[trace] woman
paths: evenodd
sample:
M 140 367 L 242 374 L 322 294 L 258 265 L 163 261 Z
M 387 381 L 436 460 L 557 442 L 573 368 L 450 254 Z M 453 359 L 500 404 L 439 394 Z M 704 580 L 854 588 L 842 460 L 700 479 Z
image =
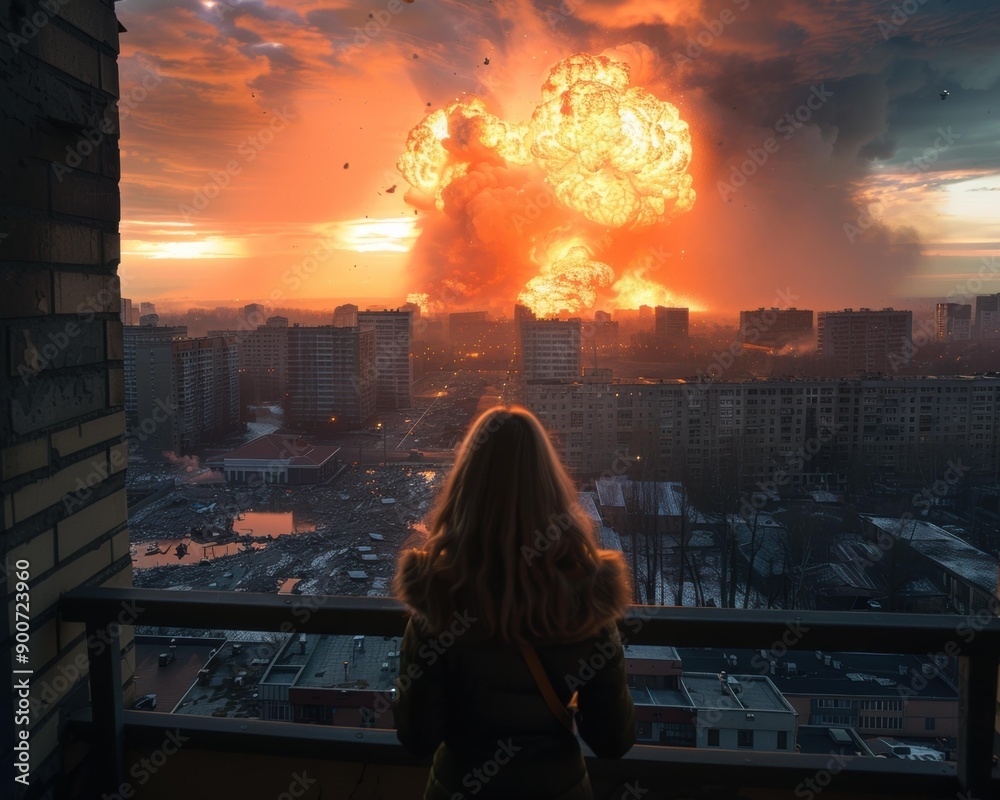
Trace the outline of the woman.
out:
M 568 705 L 574 700 L 579 711 L 574 722 L 581 736 L 599 757 L 620 758 L 634 744 L 634 709 L 626 681 L 622 648 L 615 621 L 622 615 L 631 595 L 621 554 L 597 549 L 592 523 L 579 506 L 575 490 L 539 421 L 525 409 L 498 407 L 484 413 L 470 429 L 429 521 L 429 536 L 423 548 L 402 554 L 393 588 L 411 612 L 402 646 L 395 715 L 399 740 L 415 755 L 435 755 L 424 798 L 491 797 L 582 799 L 593 797 Z

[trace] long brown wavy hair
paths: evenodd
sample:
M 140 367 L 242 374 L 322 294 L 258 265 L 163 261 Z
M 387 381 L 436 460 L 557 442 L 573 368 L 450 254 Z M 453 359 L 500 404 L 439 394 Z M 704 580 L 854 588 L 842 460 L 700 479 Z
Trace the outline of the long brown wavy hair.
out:
M 541 423 L 526 408 L 498 406 L 482 414 L 470 429 L 458 451 L 455 464 L 428 519 L 428 537 L 423 548 L 402 553 L 393 589 L 415 616 L 422 617 L 435 632 L 445 629 L 455 613 L 470 612 L 486 636 L 514 643 L 525 641 L 568 641 L 586 638 L 623 613 L 631 595 L 622 554 L 597 548 L 593 523 L 580 507 L 574 485 L 566 473 Z

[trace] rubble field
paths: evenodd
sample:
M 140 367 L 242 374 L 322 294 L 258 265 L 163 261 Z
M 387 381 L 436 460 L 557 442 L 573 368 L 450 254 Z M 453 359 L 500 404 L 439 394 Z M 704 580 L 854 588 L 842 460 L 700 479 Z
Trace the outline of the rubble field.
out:
M 446 473 L 440 465 L 405 464 L 384 466 L 348 465 L 325 485 L 297 487 L 277 486 L 252 487 L 215 482 L 182 483 L 164 496 L 129 515 L 134 586 L 158 588 L 346 595 L 388 595 L 398 552 L 409 540 L 418 540 L 421 524 Z

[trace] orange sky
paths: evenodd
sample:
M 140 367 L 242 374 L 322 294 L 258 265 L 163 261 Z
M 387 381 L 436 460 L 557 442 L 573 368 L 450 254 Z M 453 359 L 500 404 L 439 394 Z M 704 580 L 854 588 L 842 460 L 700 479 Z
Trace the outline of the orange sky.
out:
M 843 3 L 746 0 L 715 2 L 525 2 L 331 2 L 276 0 L 219 3 L 122 0 L 116 9 L 128 32 L 122 35 L 122 292 L 131 298 L 189 305 L 262 301 L 278 307 L 311 298 L 383 297 L 398 304 L 412 291 L 427 291 L 469 268 L 515 271 L 497 282 L 492 305 L 508 308 L 536 266 L 510 259 L 482 228 L 478 208 L 501 197 L 498 187 L 478 196 L 476 212 L 415 211 L 403 198 L 408 186 L 395 168 L 410 129 L 429 112 L 475 93 L 505 122 L 528 122 L 550 67 L 575 51 L 597 53 L 632 42 L 632 82 L 676 106 L 691 128 L 696 201 L 691 211 L 641 233 L 644 248 L 669 255 L 652 261 L 650 276 L 696 306 L 726 309 L 779 303 L 783 292 L 801 306 L 883 305 L 902 295 L 945 295 L 998 254 L 996 216 L 1000 169 L 993 144 L 1000 136 L 996 28 L 969 3 L 925 8 L 892 30 L 891 3 L 845 11 Z M 621 276 L 628 269 L 617 246 L 592 254 Z M 777 145 L 761 165 L 741 166 L 770 139 Z M 813 106 L 794 123 L 780 121 L 811 100 Z M 473 293 L 455 304 L 483 302 Z M 952 94 L 943 102 L 937 94 L 946 84 Z M 747 181 L 730 191 L 741 170 Z M 996 280 L 981 291 L 1000 291 Z

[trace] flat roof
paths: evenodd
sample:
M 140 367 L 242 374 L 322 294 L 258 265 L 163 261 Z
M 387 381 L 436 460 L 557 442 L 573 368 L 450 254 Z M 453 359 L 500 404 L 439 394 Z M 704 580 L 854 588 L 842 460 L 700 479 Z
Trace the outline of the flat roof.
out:
M 626 660 L 634 659 L 674 661 L 681 661 L 681 658 L 676 648 L 672 646 L 660 645 L 650 645 L 624 644 L 624 656 Z
M 920 699 L 938 699 L 957 700 L 957 689 L 938 673 L 926 678 L 920 670 L 929 660 L 913 655 L 874 654 L 868 653 L 821 653 L 831 657 L 831 664 L 827 666 L 824 659 L 817 659 L 813 650 L 793 650 L 776 660 L 776 674 L 767 676 L 783 695 L 883 697 L 900 699 L 900 687 L 911 687 L 915 680 L 920 687 Z M 762 657 L 759 650 L 727 650 L 715 649 L 678 648 L 685 671 L 692 670 L 714 673 L 725 670 L 731 674 L 741 671 L 758 672 L 762 661 L 771 661 L 770 653 Z M 785 667 L 794 662 L 797 674 L 789 676 Z M 900 675 L 900 666 L 905 670 L 905 675 Z M 922 676 L 918 682 L 915 675 Z
M 390 654 L 399 654 L 402 637 L 308 634 L 295 636 L 291 638 L 262 681 L 267 684 L 285 684 L 296 689 L 360 689 L 380 691 L 393 689 L 398 671 L 398 662 L 390 658 Z M 348 664 L 345 678 L 344 661 Z M 359 643 L 363 643 L 363 653 Z
M 760 675 L 738 674 L 727 673 L 729 678 L 738 681 L 739 690 L 735 698 L 743 709 L 750 711 L 771 711 L 790 712 L 794 711 L 782 694 L 768 678 Z M 684 672 L 680 680 L 695 706 L 702 708 L 711 708 L 732 709 L 734 696 L 728 692 L 722 693 L 718 674 L 694 673 Z M 736 684 L 731 680 L 729 685 L 735 688 Z
M 953 574 L 959 576 L 992 596 L 997 593 L 1000 562 L 997 558 L 980 550 L 954 534 L 938 526 L 923 520 L 861 515 L 872 525 L 898 539 L 905 540 L 914 550 Z

